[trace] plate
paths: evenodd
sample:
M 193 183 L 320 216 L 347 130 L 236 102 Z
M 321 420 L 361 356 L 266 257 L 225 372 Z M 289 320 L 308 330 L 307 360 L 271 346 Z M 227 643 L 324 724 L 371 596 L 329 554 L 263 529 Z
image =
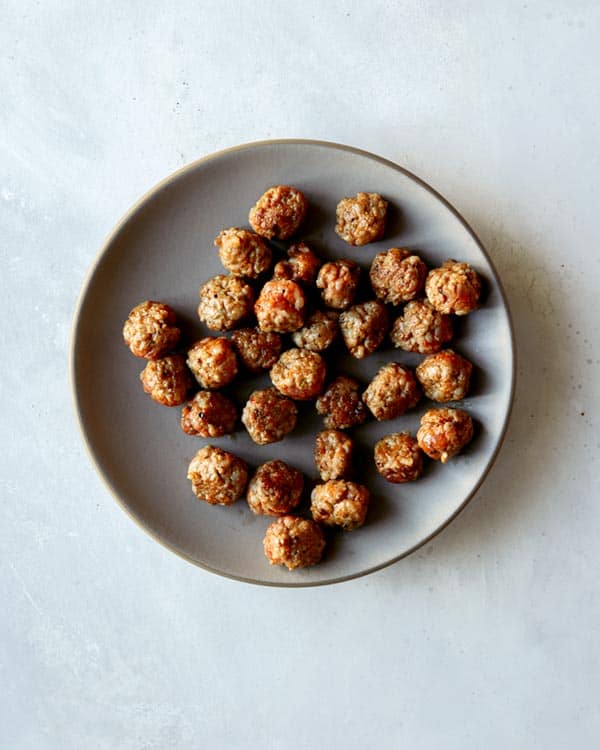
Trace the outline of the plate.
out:
M 449 203 L 419 178 L 389 161 L 351 147 L 315 141 L 285 140 L 254 143 L 225 150 L 190 164 L 158 184 L 129 211 L 108 238 L 84 284 L 74 322 L 71 358 L 72 386 L 81 429 L 94 464 L 123 508 L 155 539 L 184 558 L 215 573 L 252 583 L 287 586 L 326 584 L 356 577 L 384 567 L 419 548 L 452 520 L 474 494 L 494 461 L 506 428 L 514 387 L 514 345 L 510 318 L 500 281 L 488 255 L 467 223 Z M 247 225 L 248 209 L 265 189 L 275 184 L 294 184 L 307 195 L 311 207 L 301 238 L 311 241 L 324 257 L 350 257 L 367 268 L 376 252 L 397 245 L 416 249 L 431 267 L 451 257 L 472 264 L 485 280 L 485 306 L 459 321 L 455 347 L 475 364 L 472 393 L 461 404 L 475 419 L 477 435 L 465 451 L 446 465 L 430 462 L 421 480 L 405 485 L 390 485 L 375 473 L 371 451 L 376 440 L 393 431 L 418 429 L 420 416 L 431 404 L 425 401 L 401 418 L 383 423 L 369 422 L 353 432 L 360 449 L 359 478 L 371 488 L 372 501 L 366 526 L 354 532 L 332 534 L 325 558 L 319 566 L 291 572 L 268 564 L 262 552 L 262 539 L 270 519 L 252 515 L 243 499 L 231 507 L 213 507 L 197 500 L 186 477 L 187 463 L 206 441 L 183 433 L 179 426 L 180 409 L 156 405 L 143 392 L 138 378 L 145 362 L 132 356 L 122 341 L 122 325 L 132 307 L 146 299 L 162 300 L 175 308 L 189 341 L 209 333 L 197 320 L 198 286 L 211 276 L 224 272 L 212 240 L 223 227 Z M 252 467 L 278 457 L 300 468 L 311 482 L 317 478 L 312 456 L 313 436 L 323 425 L 312 404 L 302 405 L 297 429 L 279 443 L 257 447 L 241 427 L 233 436 L 209 441 L 246 459 Z M 339 198 L 361 191 L 378 191 L 391 203 L 385 240 L 359 248 L 349 247 L 334 234 L 335 208 Z M 341 354 L 337 367 L 366 383 L 383 363 L 393 360 L 414 366 L 422 357 L 387 348 L 359 361 Z M 269 385 L 268 375 L 241 382 L 236 394 L 241 403 L 250 390 Z

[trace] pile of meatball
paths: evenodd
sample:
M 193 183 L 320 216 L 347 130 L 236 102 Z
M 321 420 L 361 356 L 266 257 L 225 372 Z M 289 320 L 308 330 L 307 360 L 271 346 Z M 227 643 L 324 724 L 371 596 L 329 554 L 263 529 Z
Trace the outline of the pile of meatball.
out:
M 226 272 L 206 281 L 199 290 L 198 318 L 216 335 L 200 338 L 182 353 L 175 311 L 162 302 L 145 301 L 133 309 L 124 325 L 123 337 L 133 355 L 149 360 L 140 376 L 144 391 L 160 405 L 181 406 L 181 428 L 188 435 L 214 439 L 235 432 L 239 407 L 221 390 L 243 375 L 268 371 L 273 387 L 251 392 L 241 412 L 241 422 L 256 445 L 265 445 L 281 440 L 297 426 L 297 402 L 313 401 L 325 427 L 315 438 L 314 459 L 321 480 L 310 492 L 310 518 L 297 513 L 306 486 L 302 472 L 280 460 L 266 461 L 252 475 L 246 461 L 214 445 L 203 446 L 189 463 L 188 476 L 196 497 L 210 504 L 231 505 L 244 496 L 253 513 L 276 518 L 266 530 L 263 546 L 268 561 L 292 569 L 318 564 L 327 545 L 323 526 L 355 531 L 365 523 L 370 499 L 369 489 L 355 480 L 354 442 L 348 431 L 371 417 L 379 421 L 395 419 L 416 406 L 423 397 L 440 404 L 459 401 L 468 394 L 473 364 L 448 346 L 453 336 L 453 318 L 476 311 L 480 300 L 480 277 L 467 263 L 450 260 L 431 270 L 415 250 L 395 247 L 375 254 L 368 272 L 372 299 L 356 302 L 363 269 L 355 262 L 344 258 L 323 262 L 307 242 L 291 240 L 284 257 L 274 262 L 282 244 L 299 234 L 309 205 L 301 190 L 281 184 L 266 191 L 249 212 L 250 229 L 229 227 L 213 240 Z M 390 433 L 374 444 L 375 469 L 390 483 L 416 482 L 423 471 L 424 456 L 445 463 L 473 439 L 473 422 L 466 410 L 443 406 L 425 411 L 415 437 L 406 431 Z M 359 193 L 338 202 L 335 232 L 348 244 L 361 247 L 384 237 L 388 204 L 378 193 Z M 395 348 L 425 355 L 414 372 L 396 360 L 383 365 L 366 388 L 344 373 L 330 372 L 323 354 L 338 339 L 359 360 L 379 349 L 388 335 Z

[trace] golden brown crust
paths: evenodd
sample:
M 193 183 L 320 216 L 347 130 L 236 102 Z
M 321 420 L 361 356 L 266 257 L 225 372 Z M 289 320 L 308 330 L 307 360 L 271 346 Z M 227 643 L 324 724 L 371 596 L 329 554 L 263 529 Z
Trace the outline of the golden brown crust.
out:
M 402 432 L 388 435 L 379 440 L 374 446 L 374 458 L 377 471 L 388 481 L 392 483 L 402 483 L 416 480 L 420 477 L 423 467 L 423 455 L 416 439 L 411 436 L 409 432 Z
M 317 412 L 324 416 L 324 426 L 329 429 L 346 429 L 364 423 L 368 413 L 365 405 L 360 398 L 359 389 L 359 382 L 347 376 L 339 376 L 331 383 L 323 394 L 317 399 L 316 406 Z
M 136 306 L 130 313 L 123 327 L 123 336 L 125 343 L 135 356 L 151 360 L 159 359 L 166 354 L 176 346 L 180 337 L 180 330 L 175 326 L 176 314 L 170 306 L 160 302 L 148 300 Z
M 330 526 L 338 526 L 347 531 L 355 530 L 364 524 L 369 506 L 370 494 L 367 488 L 362 485 L 343 480 L 331 480 L 322 484 L 316 485 L 311 494 L 311 510 L 314 520 Z
M 316 285 L 321 290 L 321 294 L 324 304 L 329 307 L 340 310 L 348 308 L 353 302 L 356 296 L 360 275 L 360 267 L 351 260 L 342 259 L 325 263 L 321 268 L 317 276 Z
M 308 201 L 302 192 L 296 188 L 289 186 L 279 185 L 270 188 L 260 197 L 249 213 L 249 222 L 256 233 L 270 239 L 285 240 L 292 236 L 299 228 L 305 217 L 308 206 Z
M 363 400 L 378 421 L 396 418 L 415 406 L 421 398 L 421 392 L 413 374 L 408 368 L 398 363 L 392 362 L 381 367 L 363 394 Z
M 217 447 L 208 445 L 199 450 L 190 463 L 188 469 L 187 477 L 191 482 L 194 493 L 198 498 L 212 505 L 231 505 L 242 496 L 248 480 L 248 470 L 245 461 L 238 457 Z
M 272 250 L 266 241 L 258 235 L 245 229 L 232 227 L 221 231 L 214 241 L 214 245 L 218 247 L 221 261 L 224 267 L 236 276 L 242 276 L 250 278 L 256 278 L 270 269 L 272 259 Z
M 433 459 L 445 463 L 462 449 L 473 438 L 473 423 L 469 414 L 465 410 L 448 408 L 430 409 L 421 417 L 421 425 L 417 433 L 417 438 L 419 446 L 425 453 Z
M 285 565 L 289 570 L 311 566 L 317 564 L 321 559 L 325 546 L 325 537 L 319 525 L 312 520 L 289 515 L 286 515 L 271 523 L 266 532 L 263 543 L 265 555 L 271 564 Z
M 254 291 L 243 279 L 232 275 L 217 275 L 201 286 L 199 290 L 200 302 L 198 309 L 198 316 L 211 330 L 222 331 L 230 330 L 251 315 L 254 301 Z
M 177 406 L 184 403 L 193 384 L 193 379 L 188 369 L 183 355 L 173 355 L 149 361 L 139 376 L 144 390 L 153 400 L 162 405 L 170 407 Z
M 282 395 L 274 388 L 255 391 L 250 395 L 242 413 L 242 421 L 253 441 L 260 445 L 272 443 L 281 440 L 295 427 L 297 418 L 297 408 L 292 400 Z
M 317 353 L 303 349 L 293 348 L 283 352 L 278 360 L 270 371 L 270 377 L 275 387 L 284 395 L 294 399 L 303 401 L 313 399 L 322 391 L 326 375 L 326 366 L 322 357 Z
M 198 392 L 190 402 L 183 406 L 181 417 L 181 427 L 186 434 L 204 437 L 220 437 L 224 435 L 233 433 L 237 417 L 237 410 L 235 404 L 227 397 L 217 392 L 203 390 Z
M 309 285 L 314 283 L 321 263 L 319 258 L 306 243 L 301 242 L 291 245 L 287 251 L 288 259 L 277 263 L 274 268 L 273 274 L 274 278 L 281 278 L 290 280 Z
M 402 315 L 394 321 L 390 335 L 391 340 L 395 347 L 400 348 L 406 351 L 427 354 L 438 352 L 444 344 L 451 340 L 453 335 L 452 320 L 450 316 L 439 312 L 426 300 L 410 301 L 405 307 Z
M 232 332 L 231 339 L 236 349 L 240 361 L 246 369 L 253 373 L 257 373 L 263 370 L 271 368 L 278 359 L 282 346 L 282 340 L 280 335 L 274 332 L 266 332 L 256 328 L 245 328 Z
M 362 359 L 377 350 L 385 337 L 389 324 L 389 318 L 385 306 L 377 299 L 356 305 L 341 313 L 339 320 L 340 329 L 346 346 L 351 354 L 358 359 Z
M 387 203 L 378 193 L 370 193 L 360 192 L 354 197 L 345 197 L 338 203 L 336 211 L 336 225 L 335 230 L 341 239 L 354 246 L 362 246 L 382 238 L 384 234 L 387 209 Z
M 447 314 L 465 315 L 477 309 L 481 290 L 481 283 L 479 277 L 469 264 L 452 260 L 448 260 L 439 268 L 434 269 L 429 272 L 425 285 L 425 291 L 429 301 L 435 309 L 442 313 Z
M 421 293 L 427 274 L 427 267 L 420 257 L 407 248 L 392 248 L 386 251 L 378 253 L 374 258 L 370 270 L 370 279 L 372 287 L 377 297 L 386 303 L 397 305 L 412 300 Z
M 416 367 L 416 375 L 423 388 L 426 397 L 437 402 L 444 402 L 461 400 L 467 395 L 472 371 L 472 363 L 452 350 L 447 349 L 428 356 Z
M 224 387 L 233 381 L 238 371 L 237 357 L 232 342 L 224 337 L 205 337 L 192 345 L 187 354 L 187 364 L 197 381 L 203 388 L 214 389 Z
M 318 472 L 323 482 L 336 479 L 347 479 L 352 475 L 353 440 L 345 433 L 338 430 L 323 430 L 317 434 L 315 442 L 314 457 Z
M 336 338 L 339 333 L 339 314 L 334 311 L 317 311 L 308 318 L 305 326 L 292 334 L 292 340 L 296 346 L 314 352 L 321 352 L 328 348 Z
M 284 279 L 273 279 L 264 285 L 255 304 L 255 312 L 260 329 L 267 332 L 289 333 L 297 330 L 302 327 L 306 313 L 306 296 L 303 290 L 296 282 Z
M 247 493 L 247 502 L 252 511 L 256 514 L 275 516 L 282 516 L 288 514 L 300 501 L 304 484 L 303 476 L 300 471 L 280 460 L 273 460 L 259 466 L 249 483 Z

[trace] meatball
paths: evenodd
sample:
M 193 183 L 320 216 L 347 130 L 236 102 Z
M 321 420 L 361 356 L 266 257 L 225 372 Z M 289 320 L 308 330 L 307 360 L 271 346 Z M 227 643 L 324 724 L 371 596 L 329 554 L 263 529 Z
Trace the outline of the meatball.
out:
M 343 432 L 338 430 L 324 430 L 317 434 L 315 442 L 314 455 L 315 463 L 320 476 L 323 482 L 338 479 L 346 479 L 352 474 L 353 440 Z
M 360 274 L 360 267 L 351 260 L 338 260 L 325 263 L 321 268 L 317 277 L 316 285 L 321 291 L 323 302 L 329 307 L 337 309 L 346 309 L 352 304 L 356 296 Z
M 440 350 L 444 344 L 451 340 L 453 333 L 452 320 L 450 316 L 441 313 L 434 309 L 429 302 L 425 301 L 411 301 L 405 307 L 402 315 L 395 320 L 390 335 L 392 342 L 395 347 L 411 352 L 426 354 L 434 353 Z
M 279 359 L 270 371 L 271 380 L 277 389 L 284 395 L 297 400 L 309 400 L 316 397 L 323 389 L 326 373 L 325 362 L 319 354 L 304 349 L 292 348 L 282 353 Z
M 392 483 L 402 483 L 416 480 L 420 477 L 423 467 L 423 454 L 416 439 L 411 436 L 409 432 L 401 432 L 388 435 L 379 440 L 375 445 L 374 452 L 374 458 L 377 471 L 388 481 Z
M 250 372 L 255 373 L 271 368 L 278 358 L 282 347 L 282 341 L 279 334 L 272 332 L 264 332 L 259 329 L 245 328 L 233 332 L 231 338 L 236 349 L 240 361 Z
M 304 291 L 296 282 L 284 279 L 274 279 L 266 283 L 263 287 L 254 308 L 260 329 L 269 332 L 288 333 L 298 330 L 304 323 L 306 308 L 306 297 Z
M 221 261 L 224 267 L 234 275 L 255 278 L 269 269 L 272 259 L 272 252 L 267 242 L 260 236 L 247 230 L 238 228 L 230 228 L 221 231 L 214 240 L 214 244 L 218 247 Z
M 329 429 L 346 429 L 364 423 L 367 417 L 367 408 L 361 400 L 359 393 L 359 382 L 347 376 L 338 376 L 329 386 L 323 394 L 317 399 L 316 406 L 317 412 L 324 416 L 325 427 Z
M 292 334 L 293 342 L 299 347 L 314 352 L 319 352 L 325 350 L 333 343 L 339 332 L 339 327 L 338 323 L 339 315 L 337 312 L 331 311 L 324 312 L 320 311 L 315 311 L 309 318 L 305 326 Z
M 268 444 L 282 440 L 295 427 L 297 418 L 297 407 L 292 400 L 282 395 L 274 388 L 254 391 L 249 398 L 242 413 L 242 421 L 253 441 L 260 445 Z
M 188 469 L 187 477 L 192 483 L 193 491 L 198 498 L 212 505 L 230 505 L 237 501 L 243 494 L 248 480 L 248 469 L 245 461 L 238 457 L 217 447 L 208 445 L 199 450 L 190 463 Z
M 290 515 L 286 515 L 272 522 L 266 532 L 263 543 L 265 555 L 271 564 L 285 565 L 289 570 L 311 566 L 317 564 L 321 559 L 325 546 L 325 537 L 320 527 L 315 521 Z
M 212 330 L 223 331 L 230 330 L 235 327 L 243 320 L 251 315 L 254 301 L 254 291 L 245 281 L 238 277 L 231 275 L 218 275 L 208 280 L 200 289 L 200 303 L 198 309 L 199 318 Z
M 288 514 L 300 501 L 304 484 L 303 476 L 300 471 L 279 460 L 272 460 L 260 466 L 250 481 L 247 492 L 247 502 L 252 511 L 256 514 L 275 516 L 282 516 Z
M 421 417 L 421 425 L 417 433 L 418 446 L 431 458 L 445 463 L 462 449 L 473 438 L 473 423 L 469 414 L 465 410 L 449 408 L 430 409 Z
M 343 198 L 337 205 L 336 214 L 337 221 L 335 230 L 341 239 L 354 246 L 362 246 L 382 238 L 384 233 L 387 208 L 388 204 L 379 194 L 360 192 L 354 198 L 348 197 Z
M 231 383 L 238 371 L 237 357 L 232 342 L 224 337 L 206 337 L 194 343 L 188 351 L 187 364 L 198 382 L 203 388 L 214 389 L 223 387 Z
M 426 279 L 425 288 L 426 295 L 429 301 L 435 309 L 442 313 L 447 314 L 465 315 L 477 309 L 481 290 L 481 283 L 478 275 L 469 264 L 448 260 L 440 268 L 436 268 L 430 271 Z
M 381 367 L 363 394 L 363 400 L 378 421 L 396 418 L 417 404 L 421 396 L 421 392 L 413 374 L 409 369 L 398 363 L 392 362 Z
M 204 390 L 198 392 L 190 402 L 183 407 L 181 417 L 181 426 L 183 431 L 190 435 L 205 437 L 220 437 L 234 432 L 237 415 L 236 407 L 230 399 L 219 393 Z
M 176 315 L 173 309 L 164 303 L 153 301 L 145 301 L 133 308 L 123 327 L 123 336 L 125 343 L 135 356 L 151 360 L 160 358 L 177 345 L 180 337 L 180 330 L 174 325 L 176 321 Z
M 185 402 L 188 394 L 193 384 L 193 380 L 187 367 L 184 355 L 172 355 L 157 360 L 149 361 L 140 376 L 144 391 L 155 401 L 160 404 L 171 407 L 180 405 Z
M 389 323 L 388 314 L 384 305 L 378 299 L 353 306 L 348 310 L 341 313 L 339 320 L 340 329 L 347 348 L 354 357 L 361 359 L 374 352 L 381 344 L 387 331 Z
M 426 357 L 416 368 L 416 374 L 426 396 L 432 400 L 439 402 L 455 401 L 463 399 L 468 392 L 471 374 L 473 366 L 470 361 L 451 350 L 447 349 Z
M 311 510 L 314 520 L 330 526 L 339 526 L 348 531 L 356 529 L 364 524 L 369 504 L 370 494 L 367 488 L 362 485 L 343 480 L 331 480 L 319 485 L 316 485 L 311 494 Z
M 314 284 L 321 261 L 305 242 L 300 242 L 289 247 L 287 251 L 288 259 L 283 261 L 278 262 L 275 266 L 273 274 L 275 278 L 281 278 L 303 283 L 308 284 Z
M 415 298 L 422 291 L 427 273 L 427 267 L 420 257 L 414 254 L 408 248 L 391 248 L 390 250 L 378 253 L 374 258 L 370 270 L 370 278 L 372 287 L 377 297 L 386 303 L 397 305 Z
M 258 200 L 249 213 L 249 221 L 253 229 L 260 235 L 269 239 L 286 240 L 298 230 L 304 219 L 308 208 L 308 201 L 302 192 L 296 188 L 282 185 L 269 188 Z

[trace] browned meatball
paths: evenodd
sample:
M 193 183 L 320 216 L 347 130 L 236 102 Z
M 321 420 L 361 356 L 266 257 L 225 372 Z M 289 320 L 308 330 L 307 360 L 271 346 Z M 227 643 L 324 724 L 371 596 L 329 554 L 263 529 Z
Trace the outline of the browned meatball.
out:
M 465 410 L 448 408 L 430 409 L 421 417 L 421 425 L 417 433 L 418 446 L 431 458 L 445 463 L 462 449 L 473 438 L 473 423 L 469 414 Z
M 269 269 L 272 259 L 272 252 L 266 241 L 258 235 L 247 230 L 234 227 L 220 231 L 213 243 L 218 247 L 221 261 L 224 267 L 234 275 L 255 278 Z
M 283 279 L 273 279 L 264 285 L 255 304 L 255 311 L 260 329 L 267 332 L 272 331 L 280 333 L 289 333 L 300 329 L 304 322 L 306 311 L 306 297 L 304 291 L 296 282 Z
M 402 315 L 395 320 L 390 335 L 391 340 L 395 347 L 411 352 L 426 354 L 434 353 L 440 350 L 445 343 L 451 340 L 453 333 L 452 318 L 435 310 L 427 300 L 423 301 L 411 301 L 405 307 Z
M 234 432 L 237 415 L 237 411 L 234 404 L 230 399 L 219 393 L 204 390 L 198 392 L 190 402 L 183 407 L 181 418 L 181 426 L 184 432 L 190 435 L 205 437 L 219 437 Z
M 323 302 L 329 307 L 337 309 L 346 309 L 352 304 L 356 296 L 360 274 L 360 267 L 351 260 L 338 260 L 325 263 L 321 268 L 317 277 L 316 285 L 321 291 Z
M 323 394 L 317 399 L 316 406 L 317 412 L 324 416 L 325 427 L 329 429 L 346 429 L 364 423 L 367 417 L 367 408 L 361 400 L 359 392 L 359 382 L 347 376 L 338 376 L 329 386 Z
M 306 243 L 301 242 L 291 245 L 287 251 L 288 259 L 283 261 L 278 262 L 275 266 L 273 274 L 275 278 L 281 278 L 303 283 L 308 284 L 314 284 L 321 261 Z
M 133 308 L 123 327 L 123 336 L 125 343 L 133 354 L 138 357 L 153 360 L 160 358 L 177 345 L 180 337 L 180 330 L 174 325 L 176 321 L 176 315 L 173 309 L 164 303 L 153 301 L 145 301 Z
M 379 194 L 360 192 L 354 198 L 348 197 L 342 199 L 337 205 L 336 214 L 337 221 L 335 230 L 341 239 L 354 246 L 362 246 L 382 238 L 384 233 L 387 208 L 388 204 Z
M 248 470 L 245 461 L 238 457 L 217 447 L 208 445 L 199 450 L 190 463 L 188 469 L 187 478 L 191 481 L 193 491 L 198 498 L 212 505 L 231 505 L 242 496 L 248 480 Z
M 199 318 L 212 330 L 223 331 L 230 330 L 251 315 L 254 301 L 254 291 L 244 280 L 232 275 L 218 275 L 208 281 L 199 289 L 200 301 L 198 309 Z
M 272 522 L 266 532 L 263 543 L 265 555 L 271 564 L 284 565 L 290 570 L 316 565 L 321 559 L 325 546 L 325 540 L 323 532 L 318 524 L 312 520 L 290 515 L 286 515 Z
M 439 402 L 462 400 L 467 394 L 472 370 L 472 365 L 470 361 L 451 350 L 447 349 L 427 357 L 416 367 L 416 374 L 426 396 L 432 400 Z
M 302 472 L 280 460 L 272 460 L 260 466 L 250 481 L 247 493 L 247 502 L 252 511 L 256 514 L 275 516 L 282 516 L 288 514 L 300 501 L 304 484 Z
M 323 351 L 331 345 L 339 333 L 339 313 L 332 311 L 323 312 L 321 311 L 316 311 L 309 318 L 305 326 L 292 334 L 292 338 L 296 346 L 310 351 L 317 352 Z
M 249 398 L 242 413 L 242 421 L 253 441 L 260 445 L 272 443 L 281 440 L 295 427 L 297 418 L 297 407 L 292 400 L 282 395 L 274 388 L 254 391 Z
M 253 229 L 260 235 L 270 239 L 285 240 L 292 236 L 299 228 L 305 217 L 308 206 L 308 201 L 302 192 L 296 188 L 282 185 L 269 188 L 258 200 L 249 213 L 249 221 Z
M 198 382 L 204 388 L 215 389 L 223 387 L 231 383 L 238 371 L 237 357 L 232 342 L 224 337 L 206 337 L 194 343 L 188 351 L 187 364 Z
M 420 257 L 407 248 L 392 248 L 386 251 L 378 253 L 374 258 L 370 270 L 370 278 L 372 287 L 377 297 L 387 303 L 397 305 L 413 299 L 422 291 L 427 273 L 427 267 Z
M 421 392 L 413 374 L 409 369 L 398 363 L 389 363 L 381 367 L 363 394 L 363 400 L 378 421 L 396 418 L 417 404 L 421 396 Z
M 358 359 L 362 359 L 375 351 L 381 344 L 386 334 L 389 323 L 388 313 L 384 305 L 379 300 L 373 300 L 352 307 L 340 314 L 339 325 L 344 341 L 351 354 Z
M 481 290 L 481 283 L 479 277 L 469 264 L 448 260 L 439 268 L 431 270 L 426 279 L 425 290 L 428 300 L 437 311 L 446 314 L 465 315 L 477 309 Z
M 184 355 L 172 355 L 157 360 L 149 361 L 140 376 L 144 391 L 155 401 L 160 404 L 171 407 L 180 405 L 184 403 L 193 384 L 193 380 L 187 367 Z
M 323 482 L 336 479 L 346 479 L 352 474 L 353 440 L 345 433 L 338 430 L 325 430 L 318 433 L 315 440 L 314 457 L 317 469 Z
M 403 432 L 386 435 L 375 444 L 374 453 L 375 464 L 378 472 L 388 481 L 392 483 L 402 483 L 416 480 L 420 477 L 423 467 L 423 455 L 416 439 L 411 436 L 409 432 Z
M 303 349 L 294 348 L 283 352 L 279 359 L 270 371 L 271 380 L 277 389 L 284 395 L 297 400 L 309 400 L 316 397 L 323 389 L 326 373 L 326 364 L 319 354 Z
M 330 526 L 339 526 L 348 531 L 356 529 L 364 524 L 369 504 L 370 494 L 367 488 L 353 482 L 342 480 L 331 480 L 319 485 L 316 485 L 311 494 L 311 510 L 314 520 Z
M 233 332 L 231 338 L 237 351 L 239 359 L 246 369 L 253 373 L 257 373 L 263 370 L 271 368 L 278 358 L 282 347 L 282 341 L 279 334 L 272 332 L 266 332 L 252 328 L 244 328 Z

